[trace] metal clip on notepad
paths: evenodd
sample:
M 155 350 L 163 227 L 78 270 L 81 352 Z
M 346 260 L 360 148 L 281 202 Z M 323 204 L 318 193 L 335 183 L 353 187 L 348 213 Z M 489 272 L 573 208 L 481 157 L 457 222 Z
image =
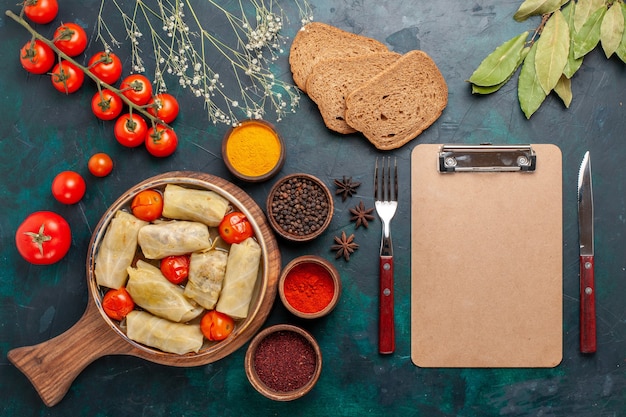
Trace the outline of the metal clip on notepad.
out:
M 536 167 L 536 157 L 535 152 L 530 145 L 499 145 L 484 144 L 480 145 L 442 145 L 439 152 L 439 171 L 443 173 L 448 172 L 460 172 L 464 171 L 481 172 L 526 171 L 533 172 Z

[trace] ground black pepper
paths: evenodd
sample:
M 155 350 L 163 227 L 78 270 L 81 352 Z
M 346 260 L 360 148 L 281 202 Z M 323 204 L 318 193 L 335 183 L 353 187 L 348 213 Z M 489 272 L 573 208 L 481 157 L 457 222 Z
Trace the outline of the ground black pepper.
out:
M 312 378 L 316 367 L 316 357 L 314 349 L 308 341 L 301 335 L 292 331 L 278 331 L 267 336 L 258 345 L 253 361 L 256 372 L 262 382 L 271 389 L 280 392 L 290 392 L 302 387 Z
M 271 206 L 272 215 L 278 226 L 286 232 L 298 236 L 306 236 L 320 229 L 329 214 L 329 205 L 328 198 L 323 189 L 315 182 L 307 178 L 301 178 L 296 177 L 288 179 L 282 184 L 278 188 L 272 199 Z

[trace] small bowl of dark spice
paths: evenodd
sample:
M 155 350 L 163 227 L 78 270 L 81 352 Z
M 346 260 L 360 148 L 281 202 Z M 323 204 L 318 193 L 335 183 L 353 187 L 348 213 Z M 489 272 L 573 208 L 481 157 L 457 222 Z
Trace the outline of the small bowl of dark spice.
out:
M 315 385 L 321 373 L 322 363 L 321 351 L 317 342 L 309 333 L 299 327 L 287 324 L 279 324 L 267 328 L 260 332 L 250 343 L 245 356 L 245 366 L 246 374 L 252 386 L 260 393 L 266 397 L 278 401 L 290 401 L 300 398 L 309 392 Z
M 308 174 L 297 173 L 283 177 L 271 189 L 266 201 L 267 215 L 270 225 L 279 236 L 294 242 L 302 242 L 309 241 L 317 237 L 327 229 L 332 219 L 334 207 L 332 195 L 326 185 L 316 177 Z
M 291 313 L 300 318 L 311 319 L 322 317 L 328 314 L 335 308 L 341 293 L 341 283 L 340 276 L 336 268 L 329 262 L 323 258 L 313 255 L 305 255 L 294 259 L 286 265 L 281 274 L 278 285 L 279 295 L 283 304 Z

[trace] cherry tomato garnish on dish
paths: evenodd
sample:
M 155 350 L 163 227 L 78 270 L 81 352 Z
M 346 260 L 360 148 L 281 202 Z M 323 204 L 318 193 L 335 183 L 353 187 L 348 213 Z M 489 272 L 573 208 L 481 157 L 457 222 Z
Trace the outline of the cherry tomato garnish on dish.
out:
M 111 289 L 105 293 L 102 302 L 102 306 L 107 316 L 114 320 L 120 321 L 126 317 L 134 308 L 135 304 L 130 295 L 124 287 L 117 289 Z
M 101 92 L 96 92 L 91 101 L 91 107 L 95 116 L 102 120 L 111 120 L 117 118 L 121 113 L 123 109 L 123 101 L 119 96 L 110 90 L 104 88 Z
M 46 24 L 52 22 L 56 17 L 59 9 L 57 0 L 24 0 L 24 13 L 28 19 L 35 23 L 42 24 Z
M 152 115 L 160 119 L 164 123 L 168 124 L 174 121 L 178 115 L 179 111 L 179 105 L 175 97 L 167 93 L 162 93 L 154 96 L 148 104 L 147 111 Z
M 63 171 L 55 177 L 52 183 L 52 194 L 58 201 L 64 204 L 74 204 L 80 201 L 84 195 L 86 190 L 86 185 L 84 180 L 81 175 L 73 171 Z
M 200 327 L 203 334 L 209 341 L 221 341 L 230 335 L 234 329 L 234 320 L 230 316 L 212 309 L 204 315 L 201 320 Z
M 114 54 L 110 52 L 99 52 L 90 59 L 88 65 L 89 71 L 104 82 L 111 85 L 118 81 L 122 73 L 122 64 L 120 59 Z
M 168 280 L 174 284 L 182 284 L 187 278 L 189 273 L 190 257 L 186 255 L 180 255 L 176 256 L 169 256 L 160 260 L 160 269 L 162 273 Z
M 132 74 L 123 79 L 119 87 L 123 95 L 135 104 L 142 106 L 147 104 L 152 99 L 152 86 L 148 78 L 140 74 Z
M 252 225 L 244 214 L 240 212 L 231 212 L 226 215 L 219 224 L 218 229 L 221 238 L 226 242 L 230 244 L 239 243 L 250 237 L 252 237 L 254 233 Z
M 174 131 L 161 125 L 157 125 L 149 129 L 146 135 L 145 144 L 146 148 L 151 155 L 158 157 L 165 157 L 171 155 L 176 150 L 178 143 L 177 135 Z
M 20 61 L 24 69 L 33 74 L 43 74 L 49 72 L 55 63 L 55 54 L 51 47 L 37 39 L 33 41 L 29 40 L 20 50 Z
M 110 156 L 105 153 L 97 153 L 92 155 L 88 161 L 88 168 L 91 174 L 97 177 L 105 177 L 112 171 L 113 167 L 113 162 Z
M 131 205 L 131 209 L 135 217 L 145 221 L 151 222 L 161 217 L 163 209 L 163 197 L 158 191 L 152 190 L 144 190 L 137 194 L 133 199 Z
M 84 79 L 84 74 L 81 69 L 80 69 L 73 64 L 63 59 L 60 63 L 56 64 L 51 73 L 51 80 L 54 88 L 63 93 L 69 94 L 77 91 L 82 86 Z
M 85 30 L 80 26 L 74 23 L 65 23 L 57 28 L 53 36 L 53 42 L 57 48 L 69 56 L 74 57 L 82 53 L 86 48 L 88 40 Z
M 136 147 L 141 145 L 144 143 L 148 129 L 146 122 L 142 117 L 134 113 L 126 113 L 119 117 L 116 122 L 114 128 L 114 135 L 117 141 L 122 145 L 128 147 Z
M 42 265 L 47 265 L 55 263 L 62 259 L 67 253 L 71 245 L 71 233 L 70 226 L 64 218 L 54 212 L 46 211 L 40 211 L 29 214 L 17 230 L 15 237 L 16 246 L 21 256 L 27 261 L 33 264 Z

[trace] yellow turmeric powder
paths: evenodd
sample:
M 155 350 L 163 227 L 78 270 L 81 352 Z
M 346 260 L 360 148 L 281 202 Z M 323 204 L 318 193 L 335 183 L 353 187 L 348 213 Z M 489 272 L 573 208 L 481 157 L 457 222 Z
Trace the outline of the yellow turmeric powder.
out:
M 234 169 L 244 176 L 257 177 L 267 174 L 279 163 L 282 150 L 282 144 L 276 132 L 267 124 L 261 121 L 251 120 L 243 122 L 238 126 L 233 129 L 228 137 L 226 144 L 225 155 L 228 160 Z

